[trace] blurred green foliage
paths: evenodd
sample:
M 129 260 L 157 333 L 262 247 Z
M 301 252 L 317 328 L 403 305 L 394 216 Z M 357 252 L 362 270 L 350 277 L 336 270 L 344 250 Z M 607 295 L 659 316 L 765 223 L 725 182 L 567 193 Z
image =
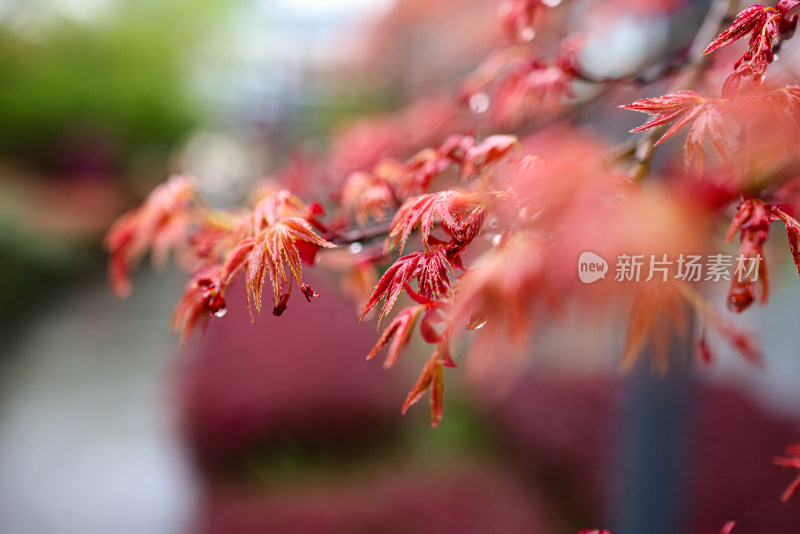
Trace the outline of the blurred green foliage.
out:
M 8 184 L 54 177 L 73 179 L 70 158 L 78 158 L 78 175 L 83 157 L 104 177 L 121 181 L 142 175 L 132 168 L 147 159 L 145 167 L 158 170 L 147 180 L 162 180 L 167 160 L 177 142 L 206 116 L 195 95 L 191 70 L 205 39 L 225 25 L 227 15 L 242 2 L 229 0 L 0 0 L 0 195 L 8 197 L 0 209 L 0 273 L 7 289 L 0 291 L 0 334 L 8 338 L 38 305 L 53 298 L 55 288 L 81 276 L 102 276 L 105 257 L 100 255 L 98 236 L 77 235 L 70 239 L 51 237 L 25 225 L 32 219 L 8 209 L 10 204 L 33 214 L 44 208 L 33 199 L 21 203 L 18 189 Z M 89 213 L 96 208 L 87 197 L 85 208 Z
M 135 148 L 143 146 L 168 146 L 203 116 L 192 96 L 188 59 L 201 41 L 236 3 L 224 0 L 120 0 L 109 3 L 94 16 L 69 17 L 50 2 L 42 0 L 25 0 L 13 13 L 7 15 L 0 26 L 0 154 L 35 161 L 44 149 L 87 131 L 108 141 L 120 161 Z

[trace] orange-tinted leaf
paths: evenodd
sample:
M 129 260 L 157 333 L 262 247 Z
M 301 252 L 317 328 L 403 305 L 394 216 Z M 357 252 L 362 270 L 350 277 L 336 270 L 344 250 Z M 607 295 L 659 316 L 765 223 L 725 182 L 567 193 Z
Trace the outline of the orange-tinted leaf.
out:
M 329 248 L 335 246 L 315 234 L 308 223 L 299 217 L 289 217 L 261 231 L 254 239 L 254 243 L 248 257 L 246 274 L 248 297 L 248 306 L 253 305 L 258 313 L 261 309 L 262 287 L 268 272 L 273 289 L 273 299 L 275 310 L 282 310 L 285 305 L 284 284 L 288 285 L 290 291 L 292 278 L 295 280 L 308 300 L 317 294 L 302 281 L 302 263 L 296 242 L 301 241 L 321 247 Z M 285 271 L 288 263 L 289 274 Z
M 224 286 L 230 285 L 235 278 L 240 274 L 246 265 L 251 252 L 255 244 L 255 240 L 251 238 L 247 238 L 238 243 L 228 255 L 226 262 L 221 272 L 220 278 Z

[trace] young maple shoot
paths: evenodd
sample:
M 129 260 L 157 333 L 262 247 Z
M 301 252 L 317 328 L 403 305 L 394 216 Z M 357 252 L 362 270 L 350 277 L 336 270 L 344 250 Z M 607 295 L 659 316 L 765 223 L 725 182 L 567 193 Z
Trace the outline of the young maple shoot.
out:
M 528 349 L 535 327 L 563 314 L 571 305 L 599 316 L 619 314 L 622 302 L 630 305 L 627 341 L 620 365 L 629 368 L 648 343 L 653 346 L 653 368 L 665 370 L 669 328 L 681 332 L 691 316 L 702 322 L 696 346 L 700 363 L 715 359 L 706 331 L 714 331 L 754 365 L 763 361 L 756 344 L 703 295 L 701 279 L 581 285 L 575 275 L 575 258 L 588 249 L 602 257 L 679 255 L 688 250 L 710 250 L 722 240 L 712 229 L 732 216 L 726 240 L 739 239 L 738 260 L 759 262 L 759 277 L 730 278 L 727 310 L 741 314 L 755 302 L 767 304 L 769 284 L 764 248 L 774 221 L 785 225 L 790 252 L 800 274 L 800 226 L 790 206 L 799 200 L 795 180 L 800 174 L 800 85 L 771 86 L 765 72 L 775 67 L 775 50 L 792 37 L 799 15 L 790 13 L 800 0 L 780 0 L 774 8 L 758 4 L 745 8 L 727 28 L 719 9 L 710 9 L 705 23 L 714 33 L 700 32 L 678 72 L 664 68 L 664 78 L 677 73 L 677 80 L 666 95 L 642 98 L 620 108 L 649 114 L 654 118 L 630 131 L 638 136 L 621 152 L 581 125 L 579 111 L 584 104 L 606 103 L 603 93 L 581 100 L 573 89 L 576 82 L 616 85 L 649 82 L 640 72 L 609 80 L 586 75 L 580 61 L 584 36 L 561 35 L 549 54 L 535 40 L 540 21 L 551 10 L 569 9 L 556 0 L 503 0 L 498 10 L 508 42 L 497 47 L 460 85 L 457 99 L 463 107 L 478 102 L 474 115 L 439 100 L 424 99 L 393 115 L 362 123 L 332 139 L 328 160 L 303 167 L 308 184 L 326 174 L 339 180 L 329 196 L 307 204 L 282 185 L 258 185 L 246 206 L 222 211 L 206 203 L 190 177 L 176 176 L 154 190 L 141 206 L 122 216 L 106 236 L 111 284 L 120 297 L 130 293 L 129 273 L 149 251 L 155 264 L 162 264 L 170 251 L 190 276 L 171 323 L 184 339 L 214 316 L 224 316 L 226 291 L 243 274 L 251 318 L 261 314 L 263 286 L 271 285 L 273 315 L 285 313 L 295 284 L 308 301 L 319 295 L 303 281 L 303 263 L 340 272 L 367 320 L 379 305 L 378 326 L 405 294 L 409 300 L 384 328 L 367 359 L 388 348 L 385 367 L 393 367 L 417 331 L 432 350 L 401 408 L 403 412 L 429 392 L 433 427 L 443 419 L 445 369 L 461 363 L 478 374 L 504 372 Z M 703 57 L 749 36 L 747 51 L 731 65 L 721 64 L 727 76 L 717 95 L 700 94 L 709 65 Z M 625 171 L 629 165 L 648 170 L 653 151 L 686 128 L 683 166 L 660 169 L 658 180 L 643 180 L 647 173 Z M 796 445 L 776 464 L 800 469 Z M 648 7 L 670 14 L 677 2 L 663 1 Z M 799 476 L 782 497 L 785 501 L 800 485 Z M 636 8 L 629 0 L 609 0 L 613 5 Z M 580 534 L 610 534 L 604 530 L 584 530 Z M 730 534 L 735 523 L 729 522 L 721 533 Z M 351 245 L 348 254 L 333 249 L 345 245 Z

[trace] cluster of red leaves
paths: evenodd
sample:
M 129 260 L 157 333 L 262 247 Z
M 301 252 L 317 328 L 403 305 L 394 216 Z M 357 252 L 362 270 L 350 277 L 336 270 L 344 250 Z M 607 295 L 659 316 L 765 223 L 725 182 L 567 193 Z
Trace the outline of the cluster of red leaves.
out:
M 385 157 L 445 131 L 454 118 L 447 106 L 429 104 L 367 124 L 356 137 L 343 135 L 332 149 L 333 169 L 353 168 L 340 191 L 341 221 L 328 228 L 319 222 L 316 211 L 285 190 L 263 190 L 249 211 L 223 213 L 198 204 L 190 181 L 178 178 L 155 190 L 142 207 L 123 217 L 110 233 L 107 243 L 112 255 L 112 280 L 118 293 L 127 292 L 127 272 L 151 247 L 156 261 L 172 248 L 190 252 L 192 275 L 172 322 L 186 337 L 199 321 L 225 312 L 225 293 L 232 280 L 244 272 L 251 316 L 261 310 L 263 286 L 269 277 L 274 315 L 283 313 L 295 282 L 308 300 L 317 295 L 302 279 L 302 262 L 312 259 L 318 248 L 331 248 L 341 225 L 352 219 L 358 226 L 385 219 L 396 209 L 382 253 L 353 248 L 352 260 L 340 262 L 351 274 L 356 293 L 363 293 L 375 268 L 396 247 L 402 252 L 418 228 L 422 248 L 400 257 L 384 272 L 361 311 L 362 319 L 384 299 L 378 322 L 391 311 L 403 291 L 416 302 L 399 313 L 380 337 L 369 358 L 391 343 L 386 364 L 390 367 L 410 341 L 412 331 L 419 325 L 423 339 L 437 347 L 408 399 L 406 408 L 428 389 L 432 390 L 435 424 L 441 416 L 442 368 L 453 364 L 449 351 L 452 333 L 458 328 L 475 329 L 490 324 L 476 336 L 473 353 L 489 353 L 488 346 L 523 345 L 532 326 L 531 300 L 541 299 L 548 308 L 557 309 L 556 293 L 570 286 L 566 269 L 551 256 L 573 257 L 572 240 L 594 236 L 593 241 L 616 250 L 628 239 L 622 226 L 598 232 L 591 215 L 621 220 L 653 203 L 646 195 L 630 194 L 629 183 L 607 168 L 599 152 L 556 136 L 563 146 L 545 155 L 546 164 L 528 156 L 518 164 L 512 180 L 497 188 L 497 168 L 519 144 L 514 136 L 495 135 L 478 142 L 473 134 L 450 136 L 435 148 L 424 148 L 404 161 Z M 498 119 L 517 120 L 532 113 L 557 110 L 576 76 L 579 40 L 566 39 L 552 60 L 543 60 L 521 44 L 494 53 L 463 85 L 463 97 L 471 99 L 485 91 Z M 689 90 L 639 101 L 622 108 L 648 113 L 656 117 L 633 132 L 669 125 L 657 145 L 687 126 L 686 167 L 694 163 L 702 173 L 706 136 L 726 161 L 733 152 L 723 117 L 731 112 L 729 99 L 706 98 Z M 741 231 L 742 255 L 750 259 L 761 254 L 770 221 L 781 219 L 785 223 L 794 255 L 798 257 L 798 223 L 783 209 L 754 200 L 743 203 L 728 235 Z M 784 16 L 797 2 L 782 1 L 777 8 L 748 9 L 709 48 L 708 53 L 752 32 L 775 42 L 774 28 L 788 29 L 795 21 Z M 658 328 L 658 303 L 672 302 L 659 294 L 636 301 L 623 362 L 629 364 Z M 511 0 L 502 5 L 505 27 L 515 34 L 531 26 L 537 10 L 557 2 Z M 462 254 L 474 242 L 488 219 L 504 230 L 489 234 L 493 246 L 467 267 Z M 756 298 L 752 280 L 734 281 L 728 305 L 741 312 Z M 797 109 L 795 85 L 762 97 L 777 108 Z M 454 166 L 458 186 L 431 192 L 434 180 Z M 750 342 L 720 328 L 752 361 L 757 359 Z M 636 230 L 643 241 L 660 242 L 648 234 L 661 220 Z M 433 126 L 415 134 L 417 141 L 402 139 L 427 120 Z M 761 278 L 760 300 L 767 300 L 767 275 Z M 681 298 L 666 310 L 678 318 Z M 358 162 L 336 157 L 354 153 Z M 692 298 L 687 298 L 692 307 L 703 308 Z M 747 72 L 756 77 L 752 61 Z M 709 352 L 703 339 L 700 352 Z
M 372 173 L 358 172 L 352 174 L 346 179 L 341 193 L 342 215 L 353 217 L 359 226 L 363 226 L 369 219 L 380 220 L 385 218 L 390 209 L 396 209 L 401 202 L 406 201 L 399 210 L 406 215 L 394 217 L 396 222 L 411 212 L 432 207 L 429 216 L 433 217 L 448 212 L 434 212 L 443 206 L 444 198 L 438 200 L 423 196 L 411 202 L 409 197 L 423 193 L 429 189 L 432 180 L 453 166 L 459 167 L 459 179 L 480 177 L 502 160 L 518 144 L 515 137 L 503 135 L 491 136 L 477 144 L 474 135 L 450 135 L 439 147 L 423 149 L 404 162 L 391 159 L 381 160 L 374 168 Z M 433 221 L 427 219 L 429 229 Z
M 732 279 L 727 304 L 731 311 L 741 313 L 757 299 L 763 306 L 768 298 L 769 284 L 763 246 L 769 235 L 769 224 L 774 221 L 780 221 L 784 223 L 795 264 L 800 275 L 800 223 L 789 213 L 794 210 L 789 206 L 774 206 L 765 204 L 762 200 L 753 198 L 742 201 L 725 238 L 730 242 L 739 231 L 741 244 L 738 253 L 737 261 L 758 264 L 758 271 L 751 276 L 740 277 L 735 275 Z M 754 288 L 757 282 L 760 290 Z
M 789 85 L 766 93 L 740 95 L 736 100 L 704 97 L 693 91 L 681 91 L 658 97 L 641 99 L 619 108 L 650 114 L 654 118 L 630 131 L 634 133 L 658 127 L 669 127 L 653 145 L 659 145 L 688 125 L 689 129 L 685 144 L 684 168 L 688 172 L 693 166 L 696 177 L 702 175 L 705 170 L 706 157 L 704 146 L 706 138 L 721 157 L 728 172 L 741 173 L 741 169 L 764 163 L 775 157 L 780 158 L 793 151 L 800 136 L 800 86 Z
M 175 176 L 165 183 L 156 187 L 142 205 L 119 218 L 109 231 L 105 240 L 105 246 L 111 256 L 109 270 L 112 287 L 118 296 L 125 297 L 131 292 L 130 272 L 141 260 L 148 251 L 152 250 L 153 263 L 163 265 L 170 250 L 176 248 L 180 248 L 192 222 L 192 200 L 196 191 L 194 183 L 189 177 Z
M 283 314 L 295 283 L 309 302 L 317 293 L 302 280 L 302 264 L 312 262 L 319 249 L 350 242 L 356 246 L 321 261 L 345 271 L 356 294 L 363 296 L 362 320 L 383 301 L 378 326 L 405 293 L 411 302 L 395 315 L 367 356 L 370 360 L 386 347 L 385 367 L 392 367 L 410 344 L 415 328 L 434 349 L 402 405 L 403 412 L 430 392 L 434 427 L 443 415 L 444 367 L 456 367 L 451 350 L 463 334 L 473 336 L 469 359 L 480 371 L 501 367 L 495 355 L 521 353 L 536 323 L 564 312 L 564 301 L 578 301 L 594 311 L 605 310 L 625 292 L 633 303 L 622 365 L 629 368 L 648 342 L 664 349 L 670 329 L 688 331 L 687 306 L 754 364 L 762 361 L 758 348 L 687 284 L 663 284 L 646 291 L 575 286 L 574 259 L 587 243 L 610 259 L 622 251 L 634 253 L 685 251 L 719 205 L 692 210 L 694 200 L 639 187 L 612 167 L 607 148 L 557 130 L 549 132 L 550 145 L 518 161 L 512 174 L 503 169 L 520 143 L 513 135 L 491 135 L 479 142 L 474 133 L 446 136 L 451 132 L 472 131 L 449 101 L 426 99 L 395 115 L 363 121 L 334 139 L 327 170 L 331 176 L 347 176 L 336 199 L 341 210 L 331 227 L 321 223 L 322 208 L 307 205 L 285 189 L 260 189 L 248 210 L 216 211 L 201 202 L 190 179 L 178 177 L 155 189 L 142 206 L 123 216 L 110 231 L 105 243 L 111 255 L 110 276 L 115 291 L 124 297 L 130 290 L 129 273 L 150 250 L 155 263 L 162 263 L 172 249 L 192 274 L 171 323 L 185 338 L 199 325 L 226 312 L 225 294 L 232 281 L 244 273 L 250 315 L 261 312 L 264 284 L 270 279 L 273 314 Z M 749 128 L 759 121 L 781 134 L 786 119 L 800 139 L 800 86 L 790 85 L 766 94 L 738 93 L 741 79 L 749 77 L 760 86 L 778 45 L 793 33 L 798 18 L 787 14 L 800 0 L 780 0 L 775 8 L 751 5 L 705 49 L 705 55 L 750 35 L 749 47 L 724 85 L 720 99 L 685 90 L 619 107 L 655 116 L 631 132 L 666 127 L 656 146 L 688 127 L 684 165 L 704 174 L 706 138 L 727 164 L 744 166 L 739 153 Z M 523 43 L 533 39 L 533 26 L 542 8 L 556 6 L 560 0 L 504 0 L 500 8 L 504 28 L 517 43 L 493 53 L 464 81 L 459 96 L 477 112 L 488 110 L 495 125 L 515 125 L 529 118 L 555 114 L 572 95 L 572 82 L 581 76 L 577 58 L 581 40 L 566 38 L 552 58 L 544 59 Z M 800 224 L 786 207 L 750 198 L 740 203 L 727 235 L 728 242 L 739 232 L 741 259 L 762 259 L 770 223 L 779 220 L 785 225 L 793 258 L 800 273 Z M 740 313 L 757 300 L 766 303 L 769 286 L 763 261 L 757 278 L 732 279 L 727 307 Z M 380 250 L 344 237 L 343 226 L 353 221 L 358 231 L 371 221 L 384 221 L 395 212 Z M 419 248 L 394 260 L 373 287 L 377 265 L 385 263 L 394 249 L 403 252 L 419 233 Z M 800 446 L 795 445 L 774 463 L 800 470 Z M 698 349 L 702 361 L 713 359 L 703 329 Z M 310 173 L 298 167 L 293 174 L 299 186 Z M 666 368 L 666 351 L 653 362 L 657 369 Z M 800 477 L 784 492 L 784 501 L 800 486 Z M 651 5 L 674 7 L 680 0 L 665 0 Z M 584 530 L 579 534 L 612 534 L 605 530 Z M 727 523 L 721 534 L 730 534 L 735 523 Z
M 684 250 L 692 236 L 699 236 L 697 216 L 686 218 L 691 211 L 679 207 L 685 199 L 666 197 L 659 193 L 642 194 L 607 164 L 601 144 L 576 139 L 571 131 L 550 130 L 539 158 L 525 156 L 505 179 L 491 181 L 501 189 L 491 191 L 482 180 L 471 180 L 469 190 L 450 189 L 409 198 L 395 215 L 385 246 L 405 248 L 413 231 L 419 229 L 421 249 L 397 259 L 384 274 L 362 312 L 362 318 L 385 298 L 379 319 L 388 314 L 404 290 L 416 304 L 404 308 L 385 329 L 369 358 L 388 345 L 387 367 L 393 365 L 410 342 L 412 332 L 418 325 L 424 339 L 438 348 L 425 367 L 417 387 L 428 387 L 434 396 L 434 425 L 441 419 L 439 371 L 450 364 L 449 349 L 467 330 L 474 330 L 467 360 L 477 374 L 500 371 L 514 361 L 509 355 L 525 353 L 539 310 L 544 321 L 558 313 L 562 300 L 585 299 L 591 294 L 585 286 L 575 287 L 572 261 L 587 242 L 612 258 L 622 250 L 650 250 L 654 242 L 665 250 Z M 665 342 L 668 329 L 659 328 L 665 303 L 675 300 L 672 315 L 684 320 L 682 307 L 701 307 L 707 303 L 698 296 L 690 297 L 665 287 L 632 313 L 628 344 L 623 361 L 630 365 L 652 336 Z M 752 361 L 760 361 L 760 355 L 748 337 L 714 315 L 708 314 L 707 323 Z M 467 265 L 461 255 L 484 227 L 485 220 L 491 220 L 494 229 L 487 234 L 493 246 Z M 431 231 L 438 227 L 448 238 L 443 240 Z M 595 222 L 601 219 L 609 222 L 601 228 Z M 409 402 L 418 399 L 417 393 L 409 396 Z M 596 309 L 597 303 L 587 304 L 587 309 Z M 664 358 L 658 368 L 667 366 Z
M 727 79 L 722 88 L 722 98 L 706 98 L 692 91 L 680 91 L 665 96 L 642 99 L 620 108 L 648 113 L 656 116 L 652 121 L 630 131 L 637 132 L 656 127 L 672 125 L 655 144 L 659 144 L 673 135 L 684 126 L 691 124 L 685 147 L 685 165 L 687 169 L 695 162 L 698 176 L 704 171 L 704 140 L 707 135 L 711 143 L 727 163 L 731 164 L 731 154 L 739 149 L 732 140 L 737 136 L 723 120 L 724 115 L 731 115 L 742 125 L 758 121 L 760 114 L 756 110 L 764 110 L 763 103 L 770 107 L 768 130 L 783 131 L 771 110 L 789 111 L 791 124 L 798 129 L 798 121 L 796 113 L 796 88 L 792 86 L 764 95 L 747 95 L 746 101 L 735 107 L 732 103 L 737 95 L 741 79 L 751 77 L 755 86 L 762 85 L 768 65 L 775 59 L 774 51 L 784 39 L 791 37 L 796 27 L 798 15 L 789 16 L 788 12 L 800 2 L 796 0 L 780 0 L 775 8 L 757 4 L 749 6 L 740 13 L 731 26 L 717 36 L 705 49 L 704 56 L 750 35 L 749 46 L 746 52 L 734 65 L 734 71 Z
M 780 0 L 775 8 L 756 4 L 749 6 L 740 13 L 731 26 L 714 39 L 704 51 L 704 55 L 712 52 L 750 35 L 749 46 L 746 52 L 734 65 L 734 73 L 727 79 L 722 95 L 729 98 L 735 94 L 741 79 L 745 77 L 752 77 L 754 85 L 759 85 L 763 82 L 768 65 L 774 60 L 774 48 L 780 45 L 781 41 L 794 33 L 797 24 L 798 14 L 787 18 L 787 12 L 800 3 L 798 0 Z
M 460 99 L 465 103 L 470 103 L 474 110 L 480 112 L 484 111 L 479 100 L 485 100 L 493 122 L 501 126 L 511 126 L 531 117 L 553 115 L 561 108 L 564 100 L 574 97 L 571 86 L 576 76 L 577 55 L 583 42 L 577 38 L 570 38 L 565 40 L 553 58 L 548 60 L 543 59 L 527 46 L 515 45 L 493 52 L 464 82 L 460 90 Z
M 379 281 L 361 313 L 361 320 L 384 298 L 384 303 L 379 316 L 379 323 L 392 308 L 403 290 L 417 303 L 402 310 L 384 331 L 367 359 L 371 358 L 394 338 L 384 365 L 388 368 L 396 362 L 400 352 L 408 346 L 414 328 L 421 316 L 420 331 L 426 342 L 436 345 L 436 349 L 425 365 L 419 379 L 410 392 L 403 406 L 403 413 L 430 389 L 432 403 L 433 425 L 437 426 L 443 414 L 443 367 L 455 367 L 449 352 L 450 328 L 445 326 L 442 332 L 436 327 L 446 322 L 441 309 L 452 304 L 451 274 L 458 268 L 464 269 L 459 256 L 481 231 L 485 218 L 485 205 L 481 203 L 481 195 L 446 191 L 410 198 L 396 214 L 386 243 L 388 249 L 399 244 L 401 251 L 414 227 L 420 226 L 424 249 L 401 257 L 392 264 Z M 449 237 L 447 242 L 432 238 L 431 230 L 437 219 Z M 416 289 L 411 286 L 416 281 Z
M 172 318 L 172 326 L 185 340 L 198 324 L 204 324 L 210 315 L 225 315 L 225 292 L 234 279 L 244 272 L 247 282 L 248 304 L 260 312 L 262 289 L 268 276 L 273 288 L 273 313 L 277 315 L 284 312 L 294 280 L 308 300 L 317 295 L 302 279 L 302 259 L 310 261 L 318 247 L 329 248 L 335 246 L 316 234 L 309 221 L 315 221 L 315 208 L 307 206 L 287 191 L 266 188 L 259 192 L 256 202 L 250 211 L 244 213 L 213 210 L 196 201 L 196 192 L 191 179 L 178 177 L 155 189 L 141 206 L 125 215 L 111 228 L 105 243 L 111 255 L 110 270 L 112 284 L 118 294 L 125 294 L 129 289 L 128 271 L 151 249 L 154 260 L 161 261 L 170 247 L 186 252 L 185 267 L 193 273 Z

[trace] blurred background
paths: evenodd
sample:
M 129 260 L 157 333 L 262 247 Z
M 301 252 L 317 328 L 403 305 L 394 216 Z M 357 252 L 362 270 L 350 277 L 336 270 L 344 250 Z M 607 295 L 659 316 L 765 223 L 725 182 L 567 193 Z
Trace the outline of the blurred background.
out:
M 398 410 L 425 354 L 423 348 L 390 373 L 363 358 L 377 338 L 373 323 L 359 325 L 353 305 L 342 293 L 335 278 L 312 272 L 310 284 L 324 297 L 305 307 L 302 302 L 279 320 L 265 314 L 251 326 L 241 287 L 232 289 L 228 316 L 182 347 L 167 325 L 185 278 L 178 272 L 140 269 L 132 298 L 118 302 L 107 287 L 102 238 L 112 221 L 172 172 L 192 172 L 206 195 L 221 206 L 240 201 L 253 181 L 278 172 L 306 199 L 320 193 L 302 181 L 309 155 L 329 154 L 331 182 L 382 157 L 425 146 L 477 119 L 454 102 L 454 87 L 501 40 L 495 1 L 465 0 L 0 0 L 0 396 L 0 534 L 456 533 L 573 533 L 585 527 L 614 528 L 616 533 L 714 533 L 729 519 L 740 520 L 740 533 L 797 533 L 800 507 L 777 499 L 792 476 L 769 462 L 800 435 L 796 408 L 800 405 L 797 310 L 800 288 L 789 264 L 780 267 L 786 278 L 767 309 L 748 312 L 768 357 L 765 370 L 753 370 L 728 353 L 710 370 L 677 364 L 665 381 L 650 375 L 645 364 L 623 377 L 615 368 L 625 327 L 609 332 L 568 323 L 540 339 L 528 369 L 499 391 L 450 372 L 444 423 L 433 431 L 424 402 L 403 417 Z M 590 16 L 568 24 L 596 39 L 583 59 L 599 75 L 636 68 L 677 47 L 694 31 L 709 2 L 677 2 L 674 16 L 632 11 L 594 35 Z M 624 117 L 588 108 L 597 126 L 624 133 L 631 127 Z M 616 96 L 621 104 L 642 96 L 629 87 Z

